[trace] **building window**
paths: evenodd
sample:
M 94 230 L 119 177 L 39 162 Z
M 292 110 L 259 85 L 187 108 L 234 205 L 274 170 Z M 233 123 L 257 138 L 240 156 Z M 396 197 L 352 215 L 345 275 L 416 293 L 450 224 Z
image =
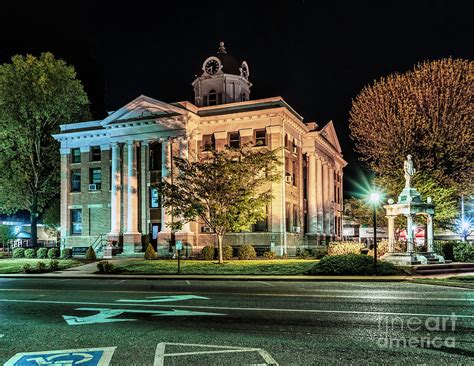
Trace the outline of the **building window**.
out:
M 101 161 L 101 151 L 100 146 L 93 146 L 92 148 L 91 146 L 90 160 L 94 162 L 99 161 Z
M 162 169 L 162 144 L 160 143 L 154 143 L 150 144 L 150 159 L 149 164 L 151 172 L 152 171 L 158 171 Z
M 71 212 L 71 234 L 76 235 L 81 235 L 82 233 L 82 210 L 80 209 L 71 209 L 70 214 Z
M 240 146 L 240 136 L 239 132 L 233 132 L 229 133 L 229 146 L 232 148 L 239 148 Z
M 264 129 L 260 129 L 262 130 L 256 130 L 255 135 L 256 146 L 265 146 L 266 144 L 266 130 Z
M 297 163 L 298 162 L 294 161 L 292 163 L 292 180 L 293 186 L 297 186 Z
M 158 189 L 156 188 L 150 188 L 150 208 L 159 208 L 160 206 Z
M 254 225 L 253 223 L 251 232 L 266 232 L 267 230 L 267 220 L 266 218 L 262 220 L 258 220 Z
M 215 139 L 213 134 L 209 134 L 211 135 L 203 135 L 202 138 L 202 150 L 205 151 L 209 151 L 215 149 Z
M 286 232 L 291 232 L 291 218 L 292 220 L 291 213 L 291 205 L 292 204 L 288 203 L 286 205 L 286 215 L 285 220 Z
M 79 170 L 72 170 L 71 173 L 71 192 L 80 192 L 81 190 L 81 171 Z
M 299 213 L 298 206 L 294 205 L 293 208 L 293 227 L 299 227 Z
M 289 139 L 288 134 L 285 134 L 284 143 L 285 148 L 288 149 L 289 149 Z
M 100 190 L 101 186 L 102 179 L 101 174 L 101 168 L 91 168 L 90 170 L 89 183 L 90 185 L 89 190 Z
M 74 163 L 80 163 L 81 161 L 81 153 L 79 148 L 75 148 L 71 150 L 71 162 Z

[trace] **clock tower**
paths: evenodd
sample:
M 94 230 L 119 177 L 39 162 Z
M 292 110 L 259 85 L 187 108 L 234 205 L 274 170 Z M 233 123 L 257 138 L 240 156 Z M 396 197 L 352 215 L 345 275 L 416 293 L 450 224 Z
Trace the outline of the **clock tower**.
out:
M 219 50 L 215 56 L 211 56 L 205 59 L 200 70 L 192 84 L 194 88 L 195 101 L 195 105 L 202 107 L 249 100 L 251 84 L 249 80 L 249 68 L 246 61 L 239 62 L 237 59 L 227 53 L 223 42 L 220 42 Z

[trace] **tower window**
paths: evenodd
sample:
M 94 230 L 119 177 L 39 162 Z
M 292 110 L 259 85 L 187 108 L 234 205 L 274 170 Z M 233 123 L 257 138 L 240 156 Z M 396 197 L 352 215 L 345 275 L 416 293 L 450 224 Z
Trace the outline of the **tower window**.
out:
M 205 106 L 206 104 L 210 106 L 220 104 L 222 104 L 222 93 L 217 93 L 214 89 L 210 90 L 208 95 L 204 97 L 204 102 Z
M 233 148 L 239 148 L 240 146 L 240 136 L 239 132 L 233 132 L 229 133 L 229 146 Z

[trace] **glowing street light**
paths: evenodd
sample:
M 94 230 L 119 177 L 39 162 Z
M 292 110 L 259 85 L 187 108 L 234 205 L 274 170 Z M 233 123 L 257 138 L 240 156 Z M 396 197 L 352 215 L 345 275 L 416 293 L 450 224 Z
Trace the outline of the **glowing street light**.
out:
M 374 273 L 376 273 L 377 259 L 377 235 L 376 230 L 377 226 L 376 221 L 376 210 L 381 198 L 381 196 L 379 192 L 373 191 L 370 195 L 369 199 L 370 201 L 373 206 L 373 222 L 374 242 Z

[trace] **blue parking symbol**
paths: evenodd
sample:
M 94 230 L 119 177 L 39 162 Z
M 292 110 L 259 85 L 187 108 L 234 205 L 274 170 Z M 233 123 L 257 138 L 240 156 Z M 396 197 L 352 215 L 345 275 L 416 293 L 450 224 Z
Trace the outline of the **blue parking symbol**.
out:
M 104 348 L 82 349 L 68 350 L 46 351 L 37 352 L 19 353 L 12 357 L 4 366 L 72 366 L 76 365 L 87 366 L 107 366 L 109 363 L 115 349 L 115 347 L 108 347 Z

